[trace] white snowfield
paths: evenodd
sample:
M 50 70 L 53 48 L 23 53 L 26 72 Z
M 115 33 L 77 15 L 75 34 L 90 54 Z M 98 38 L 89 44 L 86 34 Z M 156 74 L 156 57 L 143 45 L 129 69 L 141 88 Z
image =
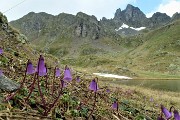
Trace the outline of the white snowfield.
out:
M 123 23 L 123 25 L 117 29 L 114 30 L 118 31 L 124 28 L 130 28 L 135 30 L 138 31 L 145 29 L 147 27 L 142 27 L 138 28 L 130 27 L 127 25 Z
M 132 78 L 125 76 L 121 76 L 112 74 L 100 73 L 92 73 L 95 75 L 100 76 L 113 78 L 126 79 L 132 79 Z

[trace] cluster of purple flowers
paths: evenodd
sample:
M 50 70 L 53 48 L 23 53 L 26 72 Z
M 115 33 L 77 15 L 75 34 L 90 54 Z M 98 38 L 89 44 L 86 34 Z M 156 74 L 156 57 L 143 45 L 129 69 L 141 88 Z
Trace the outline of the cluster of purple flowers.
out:
M 39 59 L 37 68 L 34 68 L 32 63 L 29 59 L 27 63 L 27 68 L 26 73 L 29 74 L 33 74 L 37 72 L 39 76 L 46 76 L 47 74 L 47 69 L 46 65 L 44 61 L 44 59 L 42 55 L 41 54 Z M 72 77 L 70 69 L 66 66 L 64 72 L 64 76 L 63 80 L 70 81 L 72 80 Z M 55 72 L 55 77 L 60 77 L 61 73 L 59 68 L 56 67 Z
M 34 67 L 31 61 L 29 60 L 28 60 L 26 69 L 25 76 L 20 88 L 20 90 L 25 80 L 26 75 L 30 75 L 34 74 L 34 75 L 39 77 L 34 77 L 35 78 L 31 86 L 28 97 L 27 96 L 26 101 L 30 96 L 34 88 L 35 82 L 36 81 L 35 79 L 37 78 L 38 83 L 38 87 L 42 100 L 45 110 L 44 115 L 47 115 L 48 113 L 57 101 L 59 99 L 60 95 L 63 92 L 59 92 L 59 94 L 57 98 L 55 99 L 53 103 L 51 103 L 49 108 L 45 107 L 47 104 L 43 96 L 43 94 L 41 91 L 39 83 L 39 78 L 40 77 L 46 76 L 48 75 L 48 70 L 43 57 L 41 54 L 38 61 L 37 67 Z M 61 69 L 56 66 L 54 70 L 54 78 L 60 78 L 61 90 L 67 86 L 69 82 L 70 82 L 73 80 L 71 72 L 68 66 L 66 65 L 64 70 L 63 77 L 61 77 Z M 97 91 L 99 90 L 98 83 L 98 78 L 96 77 L 90 82 L 89 86 L 89 90 L 93 91 L 95 95 L 94 98 L 94 107 L 95 107 L 96 100 L 97 96 Z M 161 107 L 161 116 L 158 117 L 157 120 L 163 120 L 167 119 L 168 120 L 172 118 L 173 116 L 170 108 L 170 111 L 166 109 L 162 104 Z M 118 102 L 117 98 L 114 102 L 113 100 L 112 106 L 111 106 L 113 110 L 118 110 L 119 104 L 118 106 Z M 175 108 L 173 112 L 174 114 L 174 119 L 176 120 L 180 120 L 180 116 L 178 111 Z M 81 81 L 80 76 L 76 76 L 76 81 L 79 82 Z M 1 47 L 0 49 L 0 55 L 4 54 L 3 53 L 3 51 Z M 52 95 L 54 91 L 54 80 L 53 82 Z M 3 74 L 2 70 L 0 70 L 0 76 L 4 75 Z M 109 93 L 110 93 L 110 89 L 106 89 L 106 92 Z M 10 100 L 15 94 L 12 95 L 12 96 L 7 99 Z M 154 101 L 153 98 L 150 98 L 151 103 L 152 102 Z M 92 113 L 94 109 L 94 108 L 93 108 Z M 92 114 L 91 112 L 90 116 Z
M 179 115 L 179 112 L 173 107 L 170 108 L 170 110 L 169 110 L 162 105 L 161 105 L 161 112 L 164 114 L 164 117 L 163 117 L 163 115 L 161 114 L 162 115 L 157 118 L 157 120 L 165 120 L 166 119 L 167 120 L 171 119 L 173 117 L 173 115 L 172 115 L 172 110 L 174 108 L 173 114 L 174 113 L 174 120 L 180 120 L 180 115 Z M 166 117 L 164 118 L 164 117 Z

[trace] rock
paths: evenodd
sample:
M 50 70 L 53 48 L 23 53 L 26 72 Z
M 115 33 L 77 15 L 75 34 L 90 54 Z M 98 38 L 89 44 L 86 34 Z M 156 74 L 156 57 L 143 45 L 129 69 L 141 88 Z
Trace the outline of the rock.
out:
M 117 9 L 114 17 L 114 21 L 118 21 L 117 20 L 127 24 L 133 27 L 137 28 L 143 26 L 144 23 L 147 19 L 145 14 L 137 7 L 131 6 L 133 5 L 128 4 L 125 10 L 121 11 L 121 9 Z
M 20 86 L 18 83 L 16 83 L 10 79 L 4 76 L 0 76 L 0 89 L 8 92 L 12 92 L 17 90 Z
M 164 25 L 168 23 L 171 19 L 166 13 L 164 13 L 156 12 L 156 14 L 155 12 L 151 18 L 150 17 L 151 24 L 152 24 L 154 25 L 150 27 L 155 27 Z
M 171 21 L 174 21 L 180 19 L 180 13 L 176 12 L 174 15 L 173 13 L 173 17 L 172 15 Z
M 5 24 L 3 23 L 7 24 L 8 23 L 7 18 L 8 17 L 4 16 L 0 11 L 0 24 Z
M 18 34 L 17 37 L 17 41 L 23 44 L 25 44 L 27 40 L 27 37 L 26 36 L 22 34 Z
M 78 37 L 80 37 L 82 32 L 81 27 L 82 26 L 78 26 L 78 28 L 77 26 L 75 32 Z

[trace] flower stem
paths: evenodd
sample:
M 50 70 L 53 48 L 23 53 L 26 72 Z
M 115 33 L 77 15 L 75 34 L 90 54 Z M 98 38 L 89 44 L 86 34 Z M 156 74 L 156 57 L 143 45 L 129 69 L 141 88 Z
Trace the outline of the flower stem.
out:
M 38 90 L 40 94 L 41 100 L 42 98 L 42 103 L 45 109 L 46 109 L 46 106 L 44 97 L 40 87 L 40 81 L 39 76 L 37 76 L 38 86 Z
M 54 101 L 52 104 L 51 103 L 49 107 L 44 113 L 44 115 L 47 116 L 48 114 L 54 106 L 60 97 L 60 96 L 62 93 L 62 89 L 60 88 L 58 96 Z
M 25 100 L 26 102 L 28 100 L 33 91 L 35 87 L 34 88 L 35 85 L 37 73 L 35 73 L 33 83 L 30 85 L 31 89 L 30 87 L 30 92 L 28 96 Z

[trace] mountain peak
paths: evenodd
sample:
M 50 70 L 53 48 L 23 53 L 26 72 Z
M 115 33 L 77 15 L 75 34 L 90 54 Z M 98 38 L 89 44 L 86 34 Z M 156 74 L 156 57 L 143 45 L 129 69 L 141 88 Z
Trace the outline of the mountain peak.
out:
M 166 13 L 163 13 L 157 12 L 155 13 L 154 13 L 150 19 L 152 22 L 153 26 L 158 26 L 161 25 L 159 26 L 167 24 L 171 19 Z
M 172 17 L 172 21 L 180 19 L 180 13 L 176 12 Z
M 134 7 L 133 5 L 129 4 L 128 4 L 125 10 L 121 11 L 121 9 L 117 9 L 115 15 L 114 20 L 118 20 L 131 26 L 136 27 L 141 27 L 144 21 L 147 19 L 145 15 L 138 7 Z
M 127 9 L 129 9 L 138 8 L 130 4 L 128 4 L 126 8 Z
M 88 20 L 96 22 L 98 21 L 96 17 L 93 15 L 89 15 L 85 13 L 82 12 L 78 12 L 76 15 L 77 17 L 82 18 L 86 20 Z

